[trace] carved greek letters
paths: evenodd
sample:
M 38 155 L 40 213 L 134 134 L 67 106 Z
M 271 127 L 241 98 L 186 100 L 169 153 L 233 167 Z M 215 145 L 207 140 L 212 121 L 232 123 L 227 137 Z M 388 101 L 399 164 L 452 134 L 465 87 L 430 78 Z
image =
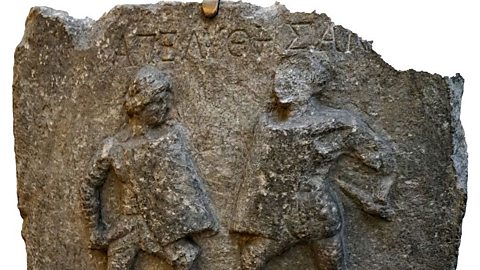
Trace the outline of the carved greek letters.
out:
M 235 30 L 231 32 L 228 38 L 229 42 L 228 45 L 228 49 L 231 55 L 239 57 L 244 56 L 248 53 L 250 46 L 249 41 L 250 43 L 250 38 L 246 31 L 241 29 L 239 30 Z
M 335 51 L 337 50 L 335 36 L 335 32 L 334 27 L 336 26 L 332 23 L 330 23 L 323 34 L 320 40 L 316 45 L 316 46 L 320 51 L 325 50 L 330 50 Z
M 257 29 L 251 33 L 250 33 L 243 29 L 236 29 L 231 32 L 228 37 L 228 50 L 231 55 L 237 57 L 246 57 L 247 55 L 260 56 L 264 52 L 266 47 L 272 39 L 268 36 L 263 33 L 262 29 Z
M 260 55 L 264 52 L 265 52 L 267 48 L 272 40 L 270 37 L 259 37 L 254 39 L 253 38 L 252 45 L 253 49 L 256 55 Z
M 177 31 L 173 30 L 169 30 L 165 31 L 160 31 L 161 39 L 161 44 L 163 47 L 163 49 L 161 53 L 161 57 L 162 61 L 174 61 L 175 54 L 174 47 L 176 41 L 177 35 Z
M 205 58 L 205 51 L 204 44 L 199 41 L 199 37 L 197 32 L 193 30 L 189 36 L 187 44 L 185 50 L 183 54 L 183 59 L 190 57 L 194 58 L 201 59 Z
M 298 22 L 300 23 L 296 23 L 288 24 L 292 32 L 295 36 L 293 40 L 289 43 L 286 49 L 287 50 L 296 50 L 307 49 L 312 45 L 311 42 L 311 38 L 310 36 L 312 32 L 312 23 L 310 22 Z
M 196 59 L 200 60 L 219 55 L 216 51 L 224 50 L 233 57 L 259 57 L 275 44 L 274 40 L 260 25 L 256 25 L 250 29 L 223 29 L 217 31 L 221 34 L 210 33 L 204 30 L 180 31 L 173 29 L 160 30 L 153 32 L 136 32 L 125 35 L 124 45 L 129 65 L 155 64 L 157 62 L 172 62 L 176 60 Z M 369 46 L 365 42 L 353 37 L 351 32 L 348 37 L 341 40 L 336 39 L 336 26 L 332 23 L 328 23 L 318 34 L 317 26 L 310 22 L 297 22 L 286 24 L 290 37 L 284 48 L 285 52 L 298 52 L 307 50 L 324 51 L 332 51 L 346 53 L 350 52 L 353 47 L 369 51 Z M 224 39 L 211 43 L 211 35 Z M 211 48 L 212 43 L 217 45 Z
M 124 36 L 124 45 L 129 65 L 134 65 L 153 64 L 158 61 L 167 62 L 171 62 L 176 60 L 195 59 L 200 60 L 217 55 L 215 52 L 221 50 L 226 50 L 229 55 L 236 57 L 259 56 L 266 51 L 271 44 L 272 39 L 260 26 L 256 26 L 253 30 L 248 31 L 244 29 L 222 29 L 218 32 L 226 32 L 224 39 L 216 43 L 218 47 L 208 48 L 212 45 L 210 34 L 202 30 L 195 30 L 188 32 L 180 32 L 174 29 L 166 30 L 159 30 L 154 33 L 130 33 Z M 219 34 L 218 36 L 224 36 Z
M 358 36 L 348 32 L 347 37 L 342 31 L 342 38 L 337 38 L 337 34 L 340 30 L 337 26 L 330 22 L 321 26 L 316 25 L 311 22 L 297 22 L 286 24 L 289 39 L 288 43 L 286 43 L 284 48 L 285 52 L 298 52 L 310 50 L 315 51 L 329 51 L 343 53 L 349 53 L 353 50 L 362 50 L 367 51 L 371 49 L 369 43 L 361 40 Z
M 124 35 L 123 41 L 129 65 L 134 66 L 149 64 L 153 64 L 156 60 L 166 62 L 173 61 L 175 57 L 175 52 L 174 48 L 177 37 L 177 32 L 173 30 L 161 30 L 154 33 L 131 33 L 128 35 Z
M 156 33 L 136 33 L 124 37 L 124 44 L 126 48 L 129 63 L 131 66 L 144 64 L 149 63 L 152 58 L 153 60 L 153 54 L 155 53 L 156 37 Z

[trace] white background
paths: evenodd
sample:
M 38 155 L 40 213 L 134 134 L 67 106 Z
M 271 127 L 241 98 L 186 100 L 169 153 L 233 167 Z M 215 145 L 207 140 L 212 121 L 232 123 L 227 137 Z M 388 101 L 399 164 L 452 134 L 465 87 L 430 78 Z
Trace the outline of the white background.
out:
M 479 99 L 480 76 L 479 72 L 480 56 L 479 52 L 480 46 L 480 9 L 475 5 L 475 1 L 459 0 L 455 1 L 403 0 L 399 1 L 361 0 L 344 1 L 334 0 L 317 1 L 297 0 L 279 0 L 291 10 L 324 13 L 330 16 L 334 22 L 355 32 L 365 39 L 374 40 L 373 49 L 382 55 L 384 60 L 399 70 L 412 69 L 449 76 L 461 73 L 466 80 L 461 118 L 466 132 L 469 154 L 469 172 L 467 213 L 464 220 L 458 270 L 473 270 L 480 269 L 477 262 L 479 234 L 477 230 L 480 226 L 480 186 L 478 182 L 480 171 L 480 131 L 477 125 L 480 109 Z M 23 34 L 25 19 L 31 6 L 41 5 L 63 10 L 78 18 L 88 17 L 97 19 L 115 5 L 125 3 L 149 3 L 146 1 L 120 0 L 86 1 L 23 0 L 8 4 L 2 1 L 2 13 L 0 17 L 2 30 L 0 46 L 1 59 L 0 64 L 0 170 L 1 174 L 0 191 L 1 208 L 0 251 L 0 269 L 26 269 L 26 257 L 24 244 L 20 234 L 21 226 L 21 219 L 17 208 L 15 168 L 13 143 L 11 86 L 14 49 L 20 41 Z M 247 0 L 249 2 L 265 6 L 273 5 L 274 0 Z

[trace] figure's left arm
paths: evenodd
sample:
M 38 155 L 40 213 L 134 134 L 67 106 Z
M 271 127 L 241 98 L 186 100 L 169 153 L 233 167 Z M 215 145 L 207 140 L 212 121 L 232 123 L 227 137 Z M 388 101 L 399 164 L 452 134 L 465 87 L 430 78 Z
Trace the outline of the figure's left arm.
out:
M 388 196 L 396 177 L 395 173 L 396 167 L 395 147 L 392 142 L 372 130 L 367 124 L 359 119 L 348 137 L 346 144 L 352 152 L 348 154 L 356 158 L 363 164 L 377 172 L 380 176 L 380 182 L 373 194 L 366 192 L 351 184 L 338 179 L 337 182 L 344 193 L 361 206 L 363 211 L 380 217 L 389 220 L 393 218 L 394 212 L 389 203 Z
M 103 249 L 107 247 L 107 243 L 105 237 L 105 225 L 101 216 L 100 191 L 108 176 L 112 162 L 109 152 L 112 145 L 111 139 L 104 145 L 102 150 L 96 153 L 93 159 L 93 165 L 81 185 L 81 189 L 82 209 L 86 218 L 91 233 L 90 237 L 92 248 L 99 249 Z

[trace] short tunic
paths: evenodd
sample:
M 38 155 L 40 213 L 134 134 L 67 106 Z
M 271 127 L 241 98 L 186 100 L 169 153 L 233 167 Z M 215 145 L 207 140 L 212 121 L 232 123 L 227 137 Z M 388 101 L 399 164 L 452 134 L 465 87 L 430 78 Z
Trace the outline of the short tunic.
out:
M 338 200 L 333 182 L 328 176 L 331 168 L 335 165 L 337 158 L 349 149 L 348 141 L 353 134 L 365 125 L 359 125 L 356 118 L 342 111 L 332 110 L 332 114 L 328 112 L 314 115 L 303 116 L 280 121 L 269 115 L 262 115 L 256 127 L 250 162 L 247 169 L 245 178 L 238 190 L 239 194 L 237 199 L 235 217 L 231 226 L 233 231 L 261 236 L 273 239 L 295 238 L 302 239 L 322 239 L 333 236 L 341 230 L 341 215 Z
M 214 214 L 202 180 L 193 161 L 187 145 L 186 133 L 182 126 L 177 124 L 163 126 L 157 131 L 147 136 L 135 137 L 123 142 L 115 142 L 110 154 L 113 158 L 113 171 L 117 179 L 124 183 L 130 194 L 125 203 L 125 207 L 133 214 L 137 213 L 143 216 L 150 230 L 162 246 L 192 234 L 203 232 L 216 232 L 218 223 Z

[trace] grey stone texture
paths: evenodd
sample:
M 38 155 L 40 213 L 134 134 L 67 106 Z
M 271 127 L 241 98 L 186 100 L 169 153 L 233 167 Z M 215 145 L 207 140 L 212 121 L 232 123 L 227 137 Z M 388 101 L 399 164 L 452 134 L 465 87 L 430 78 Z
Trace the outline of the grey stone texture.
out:
M 150 5 L 124 5 L 116 7 L 96 21 L 69 17 L 66 13 L 43 7 L 32 8 L 26 22 L 25 34 L 15 53 L 13 94 L 15 144 L 18 184 L 18 205 L 24 221 L 22 232 L 26 244 L 29 269 L 178 269 L 237 270 L 455 269 L 466 201 L 467 156 L 463 130 L 459 118 L 464 79 L 459 75 L 451 78 L 411 70 L 397 71 L 383 61 L 368 42 L 341 26 L 335 24 L 324 14 L 291 13 L 280 4 L 265 8 L 245 3 L 222 2 L 217 17 L 205 18 L 198 3 L 166 3 Z

